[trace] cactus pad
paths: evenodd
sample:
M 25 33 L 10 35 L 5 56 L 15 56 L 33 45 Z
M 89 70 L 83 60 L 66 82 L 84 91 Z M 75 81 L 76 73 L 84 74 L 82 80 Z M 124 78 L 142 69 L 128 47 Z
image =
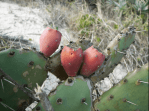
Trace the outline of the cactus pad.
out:
M 37 82 L 40 85 L 42 85 L 43 81 L 45 80 L 47 76 L 47 72 L 45 69 L 46 62 L 45 58 L 38 53 L 34 51 L 26 49 L 19 50 L 13 49 L 6 49 L 8 50 L 1 51 L 0 54 L 0 68 L 7 74 L 16 82 L 20 85 L 22 86 L 25 84 L 28 89 L 33 90 L 33 89 L 36 85 Z M 27 102 L 30 103 L 29 101 L 29 97 L 15 85 L 11 84 L 9 80 L 7 81 L 5 80 L 7 80 L 4 75 L 4 78 L 1 78 L 1 82 L 2 80 L 1 86 L 3 82 L 3 87 L 1 87 L 0 86 L 0 93 L 1 97 L 0 97 L 5 104 L 16 110 L 19 105 L 23 102 Z M 5 107 L 2 106 L 2 110 L 6 110 Z M 0 75 L 1 76 L 2 76 L 1 72 Z M 28 91 L 26 88 L 25 89 Z
M 108 91 L 104 93 L 101 97 L 100 102 L 98 102 L 95 104 L 95 108 L 101 111 L 109 110 L 114 111 L 136 111 L 138 110 L 143 111 L 147 111 L 148 109 L 148 84 L 144 83 L 136 84 L 137 80 L 140 79 L 142 81 L 148 81 L 148 68 L 147 70 L 148 64 L 146 64 L 141 70 L 135 71 L 134 72 L 129 74 L 116 86 L 115 86 Z
M 77 111 L 91 111 L 92 107 L 92 91 L 90 81 L 86 79 L 86 81 L 83 77 L 79 76 L 81 77 L 69 77 L 65 82 L 58 86 L 55 92 L 50 94 L 49 99 L 54 110 L 55 111 L 76 111 L 77 108 Z M 35 109 L 40 106 L 41 110 L 42 111 L 44 111 L 43 108 L 39 102 Z
M 132 25 L 131 28 L 129 27 L 125 29 L 122 31 L 123 33 L 117 35 L 110 43 L 107 47 L 107 48 L 104 52 L 104 54 L 108 57 L 105 59 L 107 59 L 104 63 L 99 69 L 95 71 L 95 73 L 91 78 L 91 80 L 95 83 L 103 79 L 103 78 L 108 76 L 119 63 L 124 55 L 126 55 L 126 51 L 133 42 L 135 39 L 135 29 Z

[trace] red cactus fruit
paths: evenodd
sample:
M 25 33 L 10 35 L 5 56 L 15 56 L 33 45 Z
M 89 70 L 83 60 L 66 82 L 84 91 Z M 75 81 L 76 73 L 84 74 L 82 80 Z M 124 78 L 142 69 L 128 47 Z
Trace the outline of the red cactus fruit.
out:
M 62 34 L 58 31 L 50 28 L 48 26 L 43 32 L 40 37 L 40 42 L 39 40 L 40 44 L 40 51 L 47 57 L 48 57 L 54 53 L 58 47 L 60 43 Z
M 73 49 L 66 46 L 65 45 L 61 53 L 61 63 L 66 72 L 68 76 L 76 76 L 77 73 L 80 67 L 82 62 L 83 62 L 83 52 L 81 48 L 76 49 L 78 50 L 73 50 Z
M 98 52 L 98 50 L 94 48 L 93 47 L 92 45 L 91 47 L 90 47 L 83 52 L 84 61 L 83 62 L 83 66 L 82 66 L 80 74 L 81 74 L 88 77 L 89 76 L 99 68 L 102 64 L 105 59 L 105 55 L 104 55 L 100 52 Z

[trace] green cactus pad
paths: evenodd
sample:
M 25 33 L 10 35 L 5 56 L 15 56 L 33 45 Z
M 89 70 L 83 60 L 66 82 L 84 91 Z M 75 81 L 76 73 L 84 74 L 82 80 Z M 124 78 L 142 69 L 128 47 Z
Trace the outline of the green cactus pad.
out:
M 63 83 L 57 87 L 56 92 L 54 94 L 50 94 L 49 99 L 54 110 L 55 111 L 77 111 L 75 110 L 80 111 L 91 111 L 92 105 L 92 98 L 91 94 L 92 94 L 90 82 L 89 80 L 87 81 L 85 80 L 81 77 L 70 77 L 73 78 L 73 82 L 72 83 L 68 83 L 68 79 Z M 86 98 L 86 101 L 85 102 L 89 105 L 85 105 L 87 104 L 81 102 L 81 100 L 82 98 Z M 60 97 L 62 100 L 62 104 L 58 104 L 57 101 Z M 36 107 L 40 106 L 42 110 L 43 111 L 44 111 L 43 108 L 40 103 L 36 106 Z
M 91 81 L 92 79 L 93 83 L 95 83 L 103 79 L 109 75 L 119 63 L 126 53 L 127 47 L 128 49 L 131 44 L 132 44 L 135 39 L 135 28 L 132 26 L 129 27 L 121 31 L 123 32 L 122 34 L 118 34 L 109 44 L 104 52 L 103 52 L 107 59 L 101 67 L 95 71 L 95 74 L 91 77 Z
M 135 34 L 128 33 L 128 36 L 122 37 L 120 41 L 119 40 L 117 50 L 121 52 L 123 52 L 123 50 L 127 50 L 125 49 L 129 48 L 130 44 L 131 45 L 135 38 Z M 111 51 L 112 49 L 111 53 L 112 51 L 111 60 L 111 65 L 110 63 L 111 66 L 114 65 L 114 64 L 119 62 L 124 55 L 125 54 L 117 52 L 115 53 L 114 47 L 112 47 Z M 126 53 L 125 51 L 124 53 Z
M 138 108 L 141 111 L 148 111 L 148 84 L 144 83 L 140 83 L 139 85 L 136 85 L 137 80 L 139 79 L 146 82 L 148 81 L 148 68 L 147 70 L 148 65 L 147 63 L 142 69 L 138 71 L 134 71 L 134 72 L 129 74 L 116 86 L 115 86 L 108 91 L 103 94 L 100 99 L 100 102 L 98 102 L 95 104 L 95 108 L 101 110 L 99 111 L 104 111 L 108 109 L 108 110 L 113 111 L 137 111 Z M 113 95 L 113 98 L 111 99 L 109 99 L 110 95 Z M 127 101 L 129 101 L 127 102 L 125 102 L 123 101 L 124 97 Z M 137 105 L 135 105 L 128 103 L 129 102 L 131 102 Z
M 29 99 L 27 95 L 25 94 L 24 93 L 22 90 L 20 90 L 16 87 L 12 85 L 6 81 L 3 80 L 4 90 L 3 92 L 2 86 L 0 83 L 0 96 L 1 94 L 0 98 L 2 99 L 2 103 L 6 104 L 7 105 L 13 109 L 15 109 L 13 110 L 17 109 L 22 106 L 22 103 L 26 101 L 27 102 L 29 103 Z M 3 111 L 12 111 L 8 108 L 5 108 L 1 103 L 0 105 L 0 109 Z
M 41 55 L 36 52 L 30 50 L 26 50 L 22 49 L 23 50 L 10 49 L 6 49 L 8 50 L 1 51 L 0 54 L 0 68 L 14 80 L 20 85 L 27 84 L 29 89 L 32 90 L 36 87 L 36 83 L 39 83 L 37 84 L 42 85 L 43 81 L 46 79 L 47 75 L 47 71 L 43 69 L 45 69 L 46 61 Z M 15 86 L 6 81 L 2 79 L 4 88 L 4 92 L 1 84 L 0 90 L 0 94 L 3 101 L 3 103 L 4 103 L 9 106 L 15 110 L 17 109 L 20 102 L 23 101 L 27 101 L 29 98 L 25 93 Z M 1 105 L 0 108 L 1 109 L 4 111 L 7 109 Z M 13 55 L 10 55 L 10 51 L 11 53 Z M 29 64 L 30 62 L 30 66 Z M 0 75 L 2 75 L 1 73 Z M 29 101 L 28 102 L 29 104 Z

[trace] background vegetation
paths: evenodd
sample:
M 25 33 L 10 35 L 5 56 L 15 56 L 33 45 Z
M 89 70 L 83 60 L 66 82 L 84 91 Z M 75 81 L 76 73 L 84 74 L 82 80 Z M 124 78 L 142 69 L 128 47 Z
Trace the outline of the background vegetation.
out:
M 71 35 L 76 38 L 81 37 L 90 38 L 94 38 L 93 41 L 94 42 L 100 47 L 101 51 L 103 51 L 109 43 L 117 34 L 121 32 L 121 30 L 133 24 L 136 28 L 136 38 L 135 43 L 130 46 L 126 53 L 127 53 L 126 57 L 123 58 L 122 63 L 124 63 L 127 68 L 128 72 L 133 70 L 136 67 L 140 67 L 146 63 L 148 62 L 148 27 L 149 29 L 148 22 L 148 0 L 10 0 L 18 4 L 23 7 L 38 8 L 39 8 L 43 11 L 43 16 L 42 16 L 47 22 L 47 26 L 48 26 L 52 28 L 65 29 Z M 46 13 L 45 15 L 44 13 L 45 11 Z

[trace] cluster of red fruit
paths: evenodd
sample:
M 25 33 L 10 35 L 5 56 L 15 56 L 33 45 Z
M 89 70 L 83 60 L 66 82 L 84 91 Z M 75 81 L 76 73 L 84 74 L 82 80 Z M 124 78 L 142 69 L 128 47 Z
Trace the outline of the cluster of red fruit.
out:
M 88 77 L 89 76 L 99 68 L 102 64 L 105 59 L 105 56 L 100 52 L 92 46 L 87 49 L 83 52 L 84 51 L 80 48 L 79 48 L 76 50 L 73 49 L 66 46 L 65 45 L 61 52 L 61 63 L 66 72 L 68 76 L 76 76 L 82 63 L 83 63 L 80 74 L 81 74 Z M 47 57 L 48 57 L 54 53 L 58 47 L 60 43 L 61 39 L 61 35 L 62 36 L 60 32 L 56 30 L 52 29 L 48 27 L 47 27 L 41 35 L 40 40 L 40 51 Z

